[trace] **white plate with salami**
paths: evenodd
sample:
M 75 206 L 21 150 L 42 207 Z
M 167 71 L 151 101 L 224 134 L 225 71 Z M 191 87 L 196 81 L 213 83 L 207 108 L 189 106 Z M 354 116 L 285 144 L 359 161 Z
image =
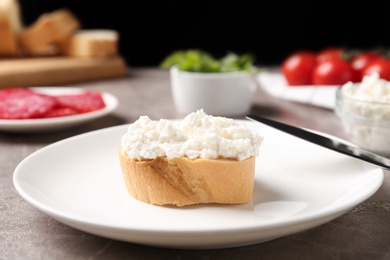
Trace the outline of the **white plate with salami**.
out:
M 127 130 L 129 125 L 115 126 L 82 134 L 56 142 L 26 157 L 15 169 L 13 179 L 16 190 L 31 205 L 59 221 L 80 230 L 112 239 L 153 246 L 178 248 L 202 249 L 235 247 L 260 243 L 306 230 L 326 223 L 342 215 L 374 194 L 383 182 L 383 171 L 379 168 L 347 156 L 313 144 L 255 122 L 242 121 L 255 131 L 260 131 L 265 137 L 256 160 L 256 168 L 253 199 L 250 203 L 238 205 L 196 205 L 183 208 L 156 206 L 138 201 L 127 193 L 120 167 L 117 153 L 121 137 Z
M 110 93 L 78 88 L 62 87 L 33 87 L 31 88 L 15 88 L 0 90 L 0 131 L 13 132 L 44 132 L 66 128 L 85 123 L 108 114 L 112 112 L 118 105 L 118 99 Z

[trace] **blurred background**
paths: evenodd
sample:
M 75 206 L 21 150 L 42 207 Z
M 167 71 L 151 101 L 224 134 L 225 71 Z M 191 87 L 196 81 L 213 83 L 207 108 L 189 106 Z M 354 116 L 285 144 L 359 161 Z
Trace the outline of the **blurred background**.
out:
M 390 46 L 390 1 L 370 1 L 360 5 L 353 1 L 340 5 L 342 1 L 310 1 L 303 3 L 296 1 L 211 0 L 207 1 L 157 0 L 129 1 L 110 0 L 106 1 L 54 0 L 20 0 L 23 22 L 27 26 L 36 20 L 40 14 L 62 8 L 69 8 L 81 22 L 83 28 L 97 28 L 116 29 L 120 34 L 119 50 L 129 66 L 136 67 L 158 66 L 165 57 L 174 51 L 197 48 L 208 52 L 216 57 L 220 57 L 231 51 L 239 54 L 252 53 L 256 58 L 256 63 L 260 65 L 279 65 L 288 54 L 297 49 L 309 49 L 316 51 L 324 47 L 335 46 L 358 49 L 386 48 Z

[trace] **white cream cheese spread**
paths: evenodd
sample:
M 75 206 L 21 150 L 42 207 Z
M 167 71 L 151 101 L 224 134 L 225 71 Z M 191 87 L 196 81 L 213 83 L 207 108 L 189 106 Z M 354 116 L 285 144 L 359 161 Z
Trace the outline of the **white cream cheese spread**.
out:
M 187 157 L 191 159 L 201 158 L 206 159 L 212 159 L 225 158 L 243 160 L 259 154 L 259 148 L 263 140 L 263 136 L 258 133 L 253 131 L 244 125 L 230 118 L 207 115 L 203 110 L 199 110 L 188 115 L 182 120 L 173 120 L 161 119 L 157 121 L 151 119 L 147 116 L 142 116 L 128 127 L 128 131 L 121 137 L 121 145 L 122 149 L 131 158 L 141 160 L 154 159 L 158 157 L 166 157 L 169 159 L 180 157 Z

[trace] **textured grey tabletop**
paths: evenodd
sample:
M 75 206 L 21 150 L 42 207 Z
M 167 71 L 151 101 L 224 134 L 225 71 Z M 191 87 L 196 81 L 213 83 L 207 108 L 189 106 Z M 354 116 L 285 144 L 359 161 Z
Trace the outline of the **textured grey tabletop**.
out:
M 117 109 L 110 115 L 74 128 L 48 133 L 26 134 L 0 133 L 0 259 L 318 259 L 390 259 L 390 174 L 385 170 L 383 184 L 375 194 L 343 215 L 323 225 L 301 232 L 260 244 L 236 248 L 201 250 L 190 250 L 158 248 L 117 241 L 82 232 L 55 220 L 33 207 L 20 196 L 14 187 L 12 178 L 15 167 L 27 156 L 51 143 L 76 135 L 98 129 L 133 122 L 142 115 L 148 115 L 153 119 L 165 118 L 172 119 L 180 117 L 175 111 L 170 91 L 169 71 L 154 68 L 132 68 L 125 78 L 71 85 L 76 87 L 106 91 L 118 97 L 120 103 Z M 333 112 L 327 109 L 279 100 L 269 96 L 259 90 L 254 101 L 252 112 L 291 124 L 316 130 L 340 137 L 346 138 L 339 121 Z

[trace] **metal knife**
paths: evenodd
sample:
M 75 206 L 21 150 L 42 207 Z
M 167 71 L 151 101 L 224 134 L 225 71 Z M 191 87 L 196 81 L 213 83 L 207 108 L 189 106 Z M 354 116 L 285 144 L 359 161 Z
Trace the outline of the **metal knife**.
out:
M 247 115 L 246 118 L 255 121 L 259 122 L 284 132 L 302 139 L 315 144 L 332 150 L 367 162 L 380 167 L 387 170 L 390 170 L 390 159 L 384 157 L 361 148 L 354 145 L 349 144 L 345 141 L 338 140 L 328 137 L 306 130 L 276 121 L 269 119 L 256 115 Z

